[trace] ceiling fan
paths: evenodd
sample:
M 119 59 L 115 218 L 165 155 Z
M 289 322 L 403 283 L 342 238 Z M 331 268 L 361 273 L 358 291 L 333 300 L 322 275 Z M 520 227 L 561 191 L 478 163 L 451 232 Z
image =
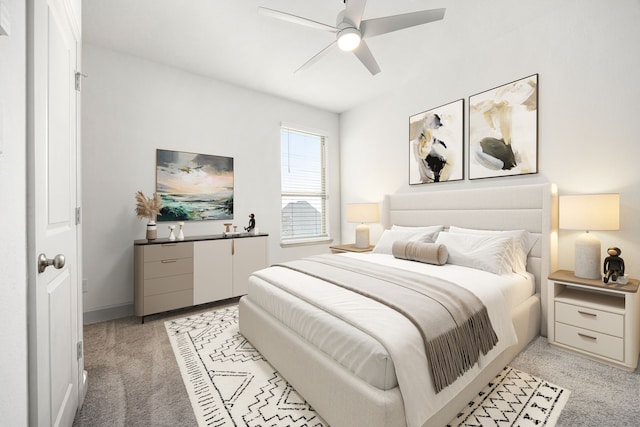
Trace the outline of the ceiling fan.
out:
M 336 40 L 330 44 L 306 62 L 293 73 L 297 73 L 307 68 L 324 56 L 336 46 L 345 51 L 352 51 L 373 76 L 379 73 L 380 69 L 364 39 L 410 27 L 444 19 L 445 8 L 420 11 L 372 19 L 361 20 L 367 0 L 343 0 L 347 7 L 337 15 L 336 27 L 284 12 L 264 7 L 259 7 L 259 12 L 268 16 L 319 30 L 331 32 L 336 34 Z

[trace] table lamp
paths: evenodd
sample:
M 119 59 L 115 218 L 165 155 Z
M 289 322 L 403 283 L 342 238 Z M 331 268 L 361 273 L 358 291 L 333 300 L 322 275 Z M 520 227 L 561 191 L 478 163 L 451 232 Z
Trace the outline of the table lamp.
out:
M 347 222 L 355 222 L 360 224 L 356 228 L 356 240 L 355 244 L 356 248 L 364 249 L 370 247 L 369 230 L 369 226 L 365 223 L 374 223 L 379 221 L 379 209 L 377 203 L 358 203 L 354 204 L 347 204 Z
M 601 250 L 600 240 L 588 231 L 601 230 L 619 230 L 619 194 L 591 194 L 589 195 L 573 195 L 559 196 L 559 229 L 581 230 L 586 231 L 575 240 L 575 260 L 574 275 L 579 278 L 602 279 Z

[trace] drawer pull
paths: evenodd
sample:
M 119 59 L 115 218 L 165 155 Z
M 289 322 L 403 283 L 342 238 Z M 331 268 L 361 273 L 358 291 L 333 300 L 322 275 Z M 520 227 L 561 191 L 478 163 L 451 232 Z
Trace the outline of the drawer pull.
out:
M 580 333 L 578 333 L 578 336 L 592 340 L 597 340 L 597 338 L 592 336 L 587 335 Z
M 163 247 L 177 246 L 177 243 L 165 243 L 160 245 Z
M 177 259 L 171 259 L 167 260 L 162 260 L 161 263 L 173 263 L 177 262 Z
M 590 313 L 578 310 L 578 313 L 583 315 L 593 317 L 597 317 L 597 314 L 593 313 Z

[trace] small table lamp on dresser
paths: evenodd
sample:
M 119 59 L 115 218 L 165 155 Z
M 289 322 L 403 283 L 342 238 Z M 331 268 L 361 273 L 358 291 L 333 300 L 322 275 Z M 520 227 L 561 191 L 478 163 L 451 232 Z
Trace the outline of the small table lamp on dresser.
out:
M 600 240 L 588 231 L 601 230 L 619 230 L 619 194 L 590 194 L 588 195 L 573 195 L 559 196 L 559 229 L 565 229 L 586 231 L 575 240 L 575 268 L 574 275 L 579 278 L 592 279 L 602 279 L 602 271 L 601 247 Z
M 355 222 L 360 224 L 356 228 L 356 236 L 355 247 L 361 249 L 368 248 L 370 244 L 369 235 L 369 226 L 365 223 L 374 223 L 379 221 L 379 209 L 377 203 L 358 203 L 354 204 L 347 204 L 347 222 Z

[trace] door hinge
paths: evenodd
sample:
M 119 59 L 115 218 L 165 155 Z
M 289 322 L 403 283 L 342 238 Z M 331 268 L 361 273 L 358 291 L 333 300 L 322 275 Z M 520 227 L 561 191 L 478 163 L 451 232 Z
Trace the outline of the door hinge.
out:
M 81 209 L 80 207 L 76 207 L 75 210 L 75 223 L 76 225 L 80 225 L 81 221 Z
M 78 342 L 77 343 L 77 359 L 80 360 L 83 356 L 83 343 L 84 342 L 80 341 Z
M 88 76 L 80 72 L 75 72 L 75 90 L 77 91 L 81 91 L 81 78 L 84 77 L 88 77 Z

